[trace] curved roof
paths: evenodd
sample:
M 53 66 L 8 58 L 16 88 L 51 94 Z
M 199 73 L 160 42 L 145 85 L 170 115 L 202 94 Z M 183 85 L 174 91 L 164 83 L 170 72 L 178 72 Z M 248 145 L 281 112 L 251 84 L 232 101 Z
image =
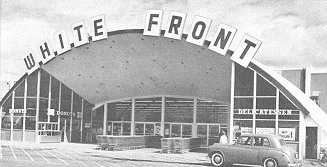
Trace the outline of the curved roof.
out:
M 41 67 L 91 103 L 97 104 L 117 99 L 123 99 L 129 97 L 135 97 L 156 95 L 171 95 L 193 97 L 197 97 L 214 100 L 218 102 L 229 103 L 230 99 L 231 71 L 231 66 L 232 62 L 229 57 L 218 54 L 208 49 L 208 42 L 202 47 L 195 47 L 195 45 L 185 41 L 186 35 L 180 40 L 175 40 L 170 38 L 146 36 L 142 34 L 143 30 L 125 30 L 109 33 L 107 39 L 86 44 L 77 48 L 73 48 L 68 52 L 58 56 L 46 64 Z

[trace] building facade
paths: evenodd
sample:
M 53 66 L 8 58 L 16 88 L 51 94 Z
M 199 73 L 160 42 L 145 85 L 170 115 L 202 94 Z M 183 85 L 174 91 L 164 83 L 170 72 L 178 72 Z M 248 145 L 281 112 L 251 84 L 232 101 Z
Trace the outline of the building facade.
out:
M 107 33 L 109 38 L 77 47 L 51 60 L 29 75 L 25 74 L 8 92 L 1 101 L 1 140 L 39 142 L 94 142 L 94 135 L 101 134 L 117 136 L 154 135 L 165 137 L 201 138 L 201 146 L 205 147 L 219 141 L 220 131 L 227 131 L 231 143 L 241 134 L 252 133 L 261 133 L 281 135 L 289 145 L 296 149 L 302 157 L 317 156 L 319 147 L 327 144 L 325 130 L 317 116 L 326 117 L 326 112 L 313 111 L 307 106 L 317 105 L 309 99 L 310 95 L 324 110 L 325 102 L 326 88 L 321 85 L 320 77 L 312 76 L 303 70 L 294 71 L 282 71 L 280 75 L 273 73 L 256 61 L 250 63 L 249 67 L 245 68 L 230 60 L 231 51 L 226 55 L 220 55 L 208 49 L 210 42 L 206 41 L 204 46 L 200 47 L 186 42 L 186 34 L 181 41 L 167 38 L 143 36 L 141 30 L 128 30 Z M 313 96 L 310 91 L 310 84 L 305 83 L 311 83 L 311 92 L 320 92 L 319 97 Z M 311 146 L 317 145 L 315 150 L 310 150 Z M 312 134 L 308 132 L 317 132 Z

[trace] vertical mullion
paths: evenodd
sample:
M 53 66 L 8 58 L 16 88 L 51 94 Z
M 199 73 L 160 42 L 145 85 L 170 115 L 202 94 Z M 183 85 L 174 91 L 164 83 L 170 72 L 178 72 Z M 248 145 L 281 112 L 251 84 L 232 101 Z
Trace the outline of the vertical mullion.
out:
M 71 93 L 71 107 L 70 111 L 71 109 L 70 120 L 70 131 L 69 142 L 71 142 L 72 136 L 72 125 L 73 115 L 72 117 L 73 113 L 73 104 L 74 92 L 71 90 L 70 89 Z
M 235 130 L 233 128 L 234 124 L 234 100 L 235 96 L 234 98 L 235 92 L 234 93 L 235 89 L 235 64 L 233 61 L 232 65 L 231 76 L 231 97 L 230 102 L 229 123 L 229 142 L 231 143 L 234 137 L 232 132 Z
M 38 77 L 37 86 L 37 101 L 36 106 L 37 104 L 36 109 L 36 127 L 35 125 L 36 132 L 36 136 L 38 136 L 38 130 L 39 130 L 38 126 L 39 120 L 40 100 L 40 92 L 41 76 L 41 70 L 42 69 L 38 70 L 38 75 L 37 79 Z
M 50 118 L 49 111 L 51 108 L 51 87 L 52 83 L 51 85 L 52 76 L 50 74 L 49 84 L 49 88 L 48 103 L 48 115 L 47 113 L 48 117 L 48 122 L 50 122 Z
M 254 77 L 253 82 L 254 80 L 253 89 L 253 111 L 256 111 L 256 101 L 257 97 L 256 99 L 257 85 L 257 73 L 253 71 L 254 75 Z M 253 112 L 253 128 L 252 133 L 255 134 L 256 134 L 256 115 L 255 113 L 257 112 Z
M 25 135 L 26 129 L 25 131 L 26 127 L 26 121 L 27 105 L 27 78 L 25 78 L 24 81 L 24 89 L 25 87 L 24 92 L 24 105 L 23 120 L 23 141 L 25 141 Z
M 11 130 L 10 141 L 13 141 L 13 122 L 14 120 L 13 115 L 14 117 L 14 112 L 12 112 L 10 113 L 11 119 Z M 11 108 L 14 109 L 14 101 L 15 91 L 13 91 L 12 96 L 12 104 Z

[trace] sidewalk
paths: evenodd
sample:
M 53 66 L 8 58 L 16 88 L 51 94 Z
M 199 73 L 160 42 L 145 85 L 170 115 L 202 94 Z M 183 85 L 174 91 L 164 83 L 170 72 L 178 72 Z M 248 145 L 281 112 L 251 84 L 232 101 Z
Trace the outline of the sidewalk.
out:
M 86 152 L 90 153 L 92 152 L 98 154 L 106 155 L 114 152 L 110 151 L 98 150 L 98 145 L 96 144 L 92 144 L 70 143 L 36 143 L 20 142 L 0 141 L 0 145 L 3 145 L 19 147 L 26 147 L 42 149 L 61 149 L 72 150 L 80 152 Z M 154 157 L 160 156 L 164 157 L 169 156 L 174 157 L 176 158 L 181 156 L 180 154 L 170 154 L 170 155 L 154 153 L 159 151 L 159 149 L 146 148 L 146 149 L 129 150 L 125 151 L 115 151 L 115 155 L 119 153 L 120 157 L 129 158 L 135 158 L 139 157 L 135 155 L 143 155 L 143 158 L 151 160 Z M 202 153 L 194 152 L 188 152 L 190 153 L 185 153 L 183 156 L 188 157 L 200 162 L 204 162 L 205 159 L 209 163 L 209 162 L 210 161 L 205 158 L 206 154 L 207 153 L 201 152 Z M 318 166 L 323 167 L 327 167 L 327 163 L 322 163 L 315 159 L 304 159 L 302 166 L 305 167 L 313 167 Z

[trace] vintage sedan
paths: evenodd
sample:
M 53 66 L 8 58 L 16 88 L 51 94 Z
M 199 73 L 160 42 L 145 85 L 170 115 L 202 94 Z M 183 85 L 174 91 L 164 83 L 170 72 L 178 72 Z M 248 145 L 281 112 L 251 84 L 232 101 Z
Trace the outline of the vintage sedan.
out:
M 294 149 L 286 145 L 284 140 L 280 136 L 274 135 L 247 134 L 248 135 L 241 135 L 238 139 L 235 144 L 221 144 L 217 143 L 209 146 L 208 151 L 208 157 L 210 158 L 212 165 L 217 166 L 229 166 L 233 165 L 256 166 L 260 165 L 266 167 L 287 167 L 302 166 L 298 158 L 298 155 Z

